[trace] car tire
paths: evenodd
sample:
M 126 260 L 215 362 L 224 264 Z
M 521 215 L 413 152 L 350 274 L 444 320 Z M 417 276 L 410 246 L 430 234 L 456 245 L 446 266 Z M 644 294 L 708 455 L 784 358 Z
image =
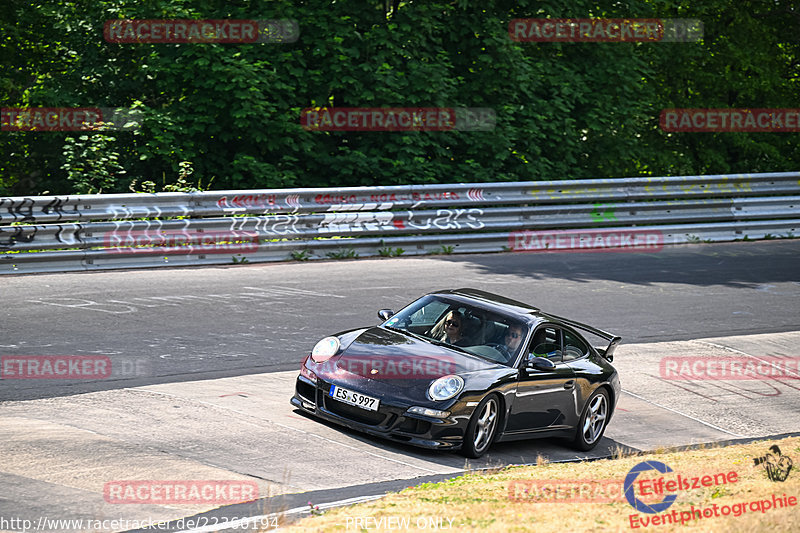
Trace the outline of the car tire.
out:
M 587 402 L 579 422 L 573 442 L 573 446 L 577 449 L 583 451 L 588 451 L 594 448 L 601 439 L 608 422 L 611 413 L 610 408 L 609 395 L 603 387 L 594 392 Z
M 489 449 L 496 435 L 500 420 L 500 402 L 498 398 L 495 394 L 490 394 L 481 401 L 473 413 L 468 424 L 461 450 L 461 453 L 467 457 L 474 458 L 479 458 Z

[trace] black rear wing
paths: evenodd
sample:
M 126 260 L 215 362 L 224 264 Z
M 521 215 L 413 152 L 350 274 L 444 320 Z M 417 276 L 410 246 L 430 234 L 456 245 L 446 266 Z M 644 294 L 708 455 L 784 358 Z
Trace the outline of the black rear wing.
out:
M 598 349 L 599 353 L 610 362 L 613 361 L 613 355 L 616 348 L 621 342 L 622 338 L 621 337 L 597 328 L 569 319 L 555 315 L 547 314 L 547 316 L 554 318 L 576 329 L 582 330 L 593 334 L 610 342 L 605 349 Z

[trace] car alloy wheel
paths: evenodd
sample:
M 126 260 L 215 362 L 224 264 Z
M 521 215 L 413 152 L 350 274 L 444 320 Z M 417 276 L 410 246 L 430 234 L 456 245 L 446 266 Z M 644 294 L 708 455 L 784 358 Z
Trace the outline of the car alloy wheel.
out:
M 602 436 L 608 420 L 609 414 L 609 404 L 607 392 L 603 389 L 599 389 L 591 397 L 588 402 L 580 421 L 574 443 L 577 448 L 583 451 L 587 451 L 595 447 Z
M 473 458 L 477 458 L 483 455 L 488 449 L 494 439 L 497 430 L 499 419 L 499 403 L 497 399 L 494 395 L 490 395 L 483 400 L 475 411 L 468 425 L 462 448 L 462 452 L 467 456 Z

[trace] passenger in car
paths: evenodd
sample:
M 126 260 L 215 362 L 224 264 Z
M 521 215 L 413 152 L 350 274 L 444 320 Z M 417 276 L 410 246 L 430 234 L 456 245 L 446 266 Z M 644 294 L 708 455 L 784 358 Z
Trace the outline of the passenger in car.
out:
M 531 344 L 532 347 L 528 355 L 528 359 L 531 359 L 535 357 L 553 358 L 560 357 L 560 353 L 558 350 L 558 345 L 548 340 L 547 331 L 544 327 L 540 327 L 534 334 Z
M 457 310 L 453 310 L 446 316 L 444 324 L 444 335 L 442 341 L 458 346 L 470 346 L 466 338 L 467 334 L 464 330 L 465 320 L 463 314 Z
M 532 347 L 527 357 L 530 360 L 536 357 L 543 357 L 555 362 L 560 362 L 561 358 L 561 353 L 557 344 L 549 341 L 546 328 L 541 327 L 535 331 L 531 345 Z M 551 336 L 555 334 L 551 328 Z

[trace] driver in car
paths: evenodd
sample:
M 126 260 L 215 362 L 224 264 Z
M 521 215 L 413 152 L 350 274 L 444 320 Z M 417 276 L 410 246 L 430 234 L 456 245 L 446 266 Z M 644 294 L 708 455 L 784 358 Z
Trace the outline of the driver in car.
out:
M 498 349 L 504 355 L 509 362 L 513 357 L 524 337 L 524 329 L 518 324 L 511 324 L 507 329 L 504 338 L 504 344 L 499 346 Z

